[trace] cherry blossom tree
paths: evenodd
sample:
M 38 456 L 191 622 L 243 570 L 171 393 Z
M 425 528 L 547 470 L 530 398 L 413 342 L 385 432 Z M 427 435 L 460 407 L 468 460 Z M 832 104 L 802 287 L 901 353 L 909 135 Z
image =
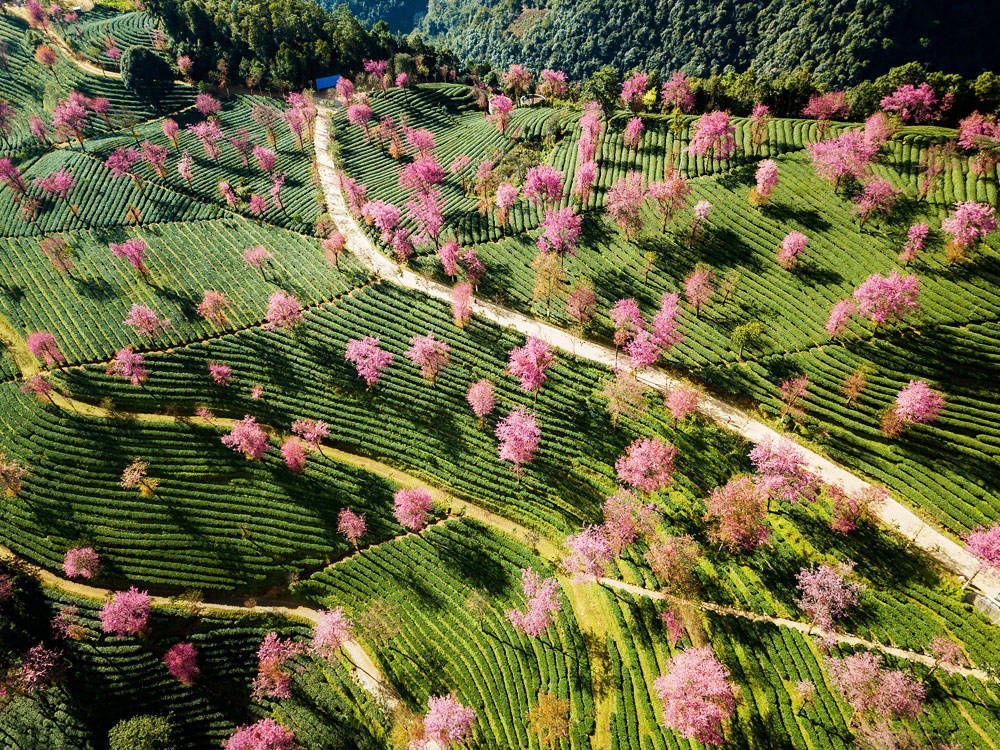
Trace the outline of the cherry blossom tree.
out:
M 739 475 L 729 479 L 726 484 L 713 490 L 706 502 L 705 520 L 711 524 L 708 530 L 709 539 L 734 551 L 752 550 L 767 540 L 770 534 L 770 528 L 766 520 L 768 509 L 769 495 L 761 489 L 751 476 Z
M 581 206 L 585 206 L 588 202 L 592 189 L 597 177 L 598 170 L 598 166 L 596 162 L 592 160 L 579 163 L 575 171 L 572 195 L 579 198 Z
M 300 750 L 294 739 L 294 735 L 286 729 L 269 717 L 259 721 L 254 724 L 238 728 L 226 741 L 224 750 Z
M 430 493 L 426 488 L 420 487 L 402 488 L 394 492 L 394 515 L 397 521 L 404 527 L 415 532 L 422 530 L 428 523 L 428 516 L 432 506 L 432 498 Z
M 55 72 L 54 66 L 58 59 L 58 56 L 52 48 L 45 44 L 39 44 L 35 49 L 34 55 L 36 62 L 45 67 L 49 68 L 50 72 L 55 80 L 59 81 L 58 77 Z
M 338 532 L 346 537 L 357 550 L 360 542 L 359 541 L 367 531 L 367 525 L 364 513 L 358 514 L 349 508 L 345 507 L 340 509 L 338 516 Z
M 815 501 L 818 483 L 816 477 L 808 470 L 806 460 L 799 448 L 793 441 L 785 437 L 779 437 L 772 440 L 755 443 L 749 454 L 751 462 L 758 473 L 758 484 L 768 497 L 768 510 L 770 510 L 770 498 L 775 497 L 793 503 L 803 499 Z
M 281 639 L 275 631 L 271 631 L 263 639 L 258 649 L 258 672 L 252 684 L 254 699 L 261 700 L 265 698 L 279 699 L 291 697 L 290 676 L 285 668 L 287 662 L 305 651 L 304 645 L 291 639 Z
M 749 200 L 752 206 L 761 206 L 769 203 L 772 192 L 778 181 L 778 164 L 772 159 L 767 159 L 760 162 L 755 173 L 756 185 L 750 192 Z
M 200 672 L 197 662 L 197 650 L 191 643 L 181 642 L 171 647 L 164 656 L 164 662 L 170 674 L 184 685 L 189 687 L 193 685 Z
M 644 492 L 652 492 L 664 488 L 671 482 L 674 469 L 674 459 L 676 455 L 676 449 L 671 443 L 655 438 L 637 439 L 630 444 L 625 455 L 619 457 L 615 464 L 618 479 Z
M 829 314 L 825 327 L 827 332 L 831 338 L 835 338 L 845 331 L 852 317 L 857 311 L 857 306 L 852 298 L 846 298 L 835 303 Z
M 836 533 L 844 536 L 864 522 L 875 523 L 877 516 L 877 510 L 887 499 L 887 494 L 884 489 L 872 486 L 865 487 L 848 494 L 838 487 L 832 486 L 826 490 L 832 501 L 830 528 Z
M 929 228 L 927 224 L 923 222 L 919 222 L 909 227 L 907 234 L 907 239 L 903 250 L 899 256 L 899 260 L 906 264 L 911 263 L 924 248 L 926 239 L 929 232 Z
M 824 132 L 829 120 L 845 118 L 850 111 L 844 91 L 832 91 L 821 94 L 810 95 L 807 105 L 802 111 L 803 116 L 817 119 L 820 133 Z
M 13 683 L 26 693 L 31 694 L 48 687 L 59 675 L 63 667 L 61 650 L 47 647 L 44 643 L 39 643 L 26 652 L 13 674 Z
M 208 118 L 217 115 L 221 108 L 221 104 L 213 95 L 206 93 L 198 93 L 195 98 L 195 107 L 202 116 Z
M 514 609 L 508 610 L 506 616 L 516 629 L 532 637 L 538 637 L 548 629 L 558 614 L 561 603 L 561 595 L 558 581 L 555 577 L 543 579 L 533 568 L 524 568 L 520 571 L 522 575 L 522 589 L 527 602 L 526 610 L 522 612 Z
M 177 166 L 178 175 L 187 182 L 190 187 L 193 179 L 193 159 L 189 153 L 185 151 L 179 160 Z
M 83 135 L 87 126 L 90 114 L 87 108 L 89 99 L 72 91 L 68 98 L 59 102 L 54 108 L 52 114 L 52 125 L 58 135 L 62 138 L 74 137 L 80 145 L 81 149 L 85 149 Z
M 268 448 L 268 442 L 267 435 L 257 422 L 255 418 L 246 414 L 243 419 L 233 425 L 230 432 L 221 438 L 222 443 L 235 451 L 243 453 L 249 460 L 260 460 Z
M 668 79 L 661 85 L 661 103 L 664 111 L 679 110 L 683 113 L 690 112 L 694 105 L 694 96 L 690 81 L 686 75 L 679 71 L 674 71 Z
M 499 132 L 506 133 L 510 119 L 510 114 L 514 107 L 512 100 L 504 95 L 497 95 L 489 98 L 489 113 L 487 117 L 495 126 Z
M 778 264 L 787 271 L 792 269 L 797 259 L 806 248 L 808 241 L 807 236 L 800 232 L 794 231 L 786 235 L 782 242 L 777 255 Z
M 666 407 L 673 417 L 675 425 L 679 421 L 684 419 L 697 411 L 701 396 L 699 392 L 693 388 L 681 387 L 670 391 L 666 396 L 664 402 Z
M 297 299 L 283 290 L 278 290 L 270 295 L 266 315 L 266 321 L 263 326 L 265 330 L 288 329 L 293 328 L 302 321 L 301 309 Z
M 161 146 L 155 143 L 151 143 L 147 140 L 142 142 L 141 152 L 142 158 L 152 169 L 156 176 L 162 178 L 167 176 L 167 156 L 170 152 L 168 151 L 166 146 Z
M 920 287 L 920 279 L 914 274 L 902 276 L 897 270 L 893 270 L 888 277 L 873 273 L 853 292 L 858 314 L 873 321 L 877 326 L 893 320 L 902 321 L 911 313 L 919 309 L 918 298 Z
M 882 664 L 882 656 L 869 652 L 859 652 L 840 659 L 827 659 L 827 671 L 834 686 L 853 711 L 852 724 L 868 731 L 876 728 L 886 730 L 895 718 L 913 719 L 922 712 L 925 689 L 905 671 L 886 669 Z
M 531 85 L 533 80 L 533 76 L 531 72 L 519 64 L 511 64 L 508 69 L 502 76 L 505 88 L 510 89 L 514 95 L 515 99 L 519 99 L 523 94 L 527 92 Z
M 539 92 L 545 97 L 549 104 L 552 104 L 553 100 L 564 95 L 567 90 L 567 76 L 565 72 L 548 69 L 543 69 L 539 75 Z
M 996 229 L 997 223 L 994 214 L 995 210 L 992 205 L 970 201 L 962 201 L 955 203 L 953 212 L 941 222 L 942 230 L 950 237 L 946 251 L 950 259 L 959 261 L 964 260 L 967 254 L 975 245 L 978 240 Z
M 714 292 L 714 273 L 711 268 L 699 264 L 685 279 L 685 296 L 687 300 L 695 309 L 696 317 L 700 316 L 700 309 L 709 302 Z
M 696 571 L 703 555 L 700 545 L 692 536 L 685 534 L 657 539 L 651 543 L 644 557 L 654 573 L 666 589 L 673 593 L 683 595 L 694 593 L 698 587 Z
M 633 117 L 627 123 L 623 133 L 623 141 L 626 146 L 631 149 L 636 149 L 639 147 L 644 127 L 642 119 L 638 117 Z
M 221 327 L 225 325 L 227 321 L 224 311 L 229 304 L 229 299 L 224 293 L 213 290 L 205 290 L 203 294 L 203 298 L 197 307 L 198 313 L 203 317 Z
M 62 565 L 65 575 L 70 578 L 82 578 L 88 580 L 96 576 L 100 568 L 100 562 L 98 554 L 92 547 L 74 547 L 66 551 Z
M 756 154 L 767 140 L 769 124 L 773 119 L 769 107 L 759 102 L 754 105 L 749 118 L 749 130 L 754 152 Z
M 127 260 L 138 273 L 145 277 L 149 277 L 149 272 L 144 263 L 145 256 L 148 251 L 148 246 L 144 240 L 138 237 L 133 237 L 120 244 L 110 243 L 109 246 L 113 255 Z
M 537 393 L 547 378 L 546 370 L 556 361 L 550 345 L 545 341 L 529 336 L 524 346 L 511 350 L 506 371 L 510 375 L 519 379 L 522 390 L 532 393 Z
M 107 374 L 130 380 L 131 384 L 137 386 L 142 384 L 146 378 L 148 373 L 144 365 L 145 360 L 142 355 L 134 351 L 131 346 L 127 346 L 117 351 L 106 369 Z
M 565 571 L 576 578 L 592 576 L 596 582 L 605 572 L 605 565 L 613 559 L 613 550 L 610 542 L 602 526 L 587 525 L 579 533 L 567 537 L 564 543 L 568 553 L 563 558 L 562 565 Z
M 132 489 L 138 487 L 141 495 L 145 497 L 149 497 L 153 495 L 158 484 L 158 479 L 148 477 L 148 470 L 149 462 L 136 458 L 123 470 L 119 485 L 125 489 Z
M 644 504 L 635 492 L 620 486 L 618 491 L 606 499 L 602 506 L 604 521 L 602 529 L 614 555 L 619 555 L 640 536 L 648 540 L 653 536 L 657 524 L 660 520 L 660 512 L 658 506 L 652 502 Z
M 115 592 L 103 606 L 99 613 L 102 629 L 105 633 L 113 634 L 120 639 L 130 635 L 145 635 L 148 631 L 148 624 L 151 608 L 151 601 L 147 591 L 140 591 L 133 586 L 126 591 Z
M 581 228 L 582 217 L 576 213 L 572 205 L 556 209 L 547 209 L 542 222 L 542 233 L 537 241 L 537 247 L 541 253 L 557 253 L 560 257 L 575 255 Z
M 481 428 L 485 419 L 493 410 L 495 405 L 494 387 L 492 382 L 487 379 L 483 378 L 471 384 L 466 395 L 466 399 L 479 421 Z
M 665 672 L 654 681 L 654 689 L 663 706 L 663 724 L 687 738 L 696 740 L 707 745 L 724 745 L 724 724 L 735 712 L 738 687 L 732 680 L 728 670 L 714 655 L 710 646 L 689 648 L 673 656 L 667 663 Z
M 452 293 L 452 300 L 451 305 L 454 323 L 460 328 L 464 327 L 471 317 L 472 309 L 473 289 L 471 283 L 467 282 L 462 282 L 453 286 Z
M 643 99 L 646 93 L 648 86 L 649 77 L 647 73 L 639 72 L 635 72 L 628 77 L 623 83 L 619 98 L 623 106 L 629 109 L 634 113 L 640 111 L 643 105 Z
M 563 196 L 562 173 L 547 164 L 540 164 L 527 170 L 523 191 L 526 199 L 534 205 L 547 206 L 557 205 Z
M 43 178 L 34 179 L 33 183 L 45 194 L 68 202 L 70 193 L 74 188 L 77 182 L 75 176 L 64 167 L 62 167 Z
M 358 375 L 364 379 L 368 388 L 370 388 L 377 383 L 381 375 L 388 367 L 392 363 L 394 355 L 381 349 L 380 337 L 367 336 L 361 339 L 351 340 L 347 342 L 345 359 L 355 365 Z
M 326 422 L 319 420 L 300 419 L 292 423 L 291 428 L 291 432 L 303 439 L 310 449 L 315 449 L 322 452 L 322 440 L 328 437 L 329 433 L 329 426 Z
M 152 338 L 162 331 L 170 327 L 170 318 L 160 319 L 152 309 L 145 305 L 135 303 L 123 323 L 133 328 L 139 334 Z
M 642 226 L 640 211 L 648 193 L 642 173 L 632 170 L 614 182 L 607 192 L 605 198 L 605 214 L 623 229 L 627 237 L 633 237 Z
M 908 385 L 898 392 L 895 398 L 893 409 L 896 417 L 906 424 L 919 423 L 928 423 L 934 421 L 944 409 L 945 403 L 943 395 L 931 389 L 928 383 L 923 380 L 911 380 Z
M 289 437 L 282 443 L 281 450 L 282 456 L 288 468 L 294 473 L 300 473 L 304 471 L 307 459 L 307 452 L 301 441 L 294 437 Z
M 18 388 L 22 393 L 34 395 L 40 400 L 47 400 L 51 403 L 52 402 L 50 394 L 53 389 L 51 382 L 42 374 L 36 374 L 26 379 Z
M 537 424 L 535 416 L 522 407 L 518 406 L 498 423 L 495 432 L 499 442 L 499 458 L 503 461 L 508 461 L 514 464 L 514 473 L 520 476 L 523 465 L 531 461 L 537 450 L 540 438 L 540 429 Z
M 714 160 L 728 160 L 736 151 L 735 128 L 728 113 L 720 111 L 714 111 L 703 115 L 693 124 L 693 134 L 689 144 L 685 150 L 689 153 L 699 156 L 709 156 Z
M 344 643 L 349 642 L 353 637 L 353 626 L 343 607 L 338 606 L 333 609 L 320 610 L 318 619 L 313 628 L 313 636 L 310 648 L 312 652 L 323 658 L 333 658 Z
M 596 311 L 597 301 L 593 287 L 589 280 L 583 279 L 572 289 L 566 299 L 565 308 L 566 313 L 573 321 L 575 326 L 582 331 L 590 321 Z
M 925 679 L 929 678 L 941 665 L 948 667 L 970 667 L 970 662 L 961 645 L 945 635 L 940 634 L 932 638 L 928 645 L 928 651 L 934 658 L 934 663 Z
M 933 89 L 926 81 L 918 86 L 910 84 L 905 84 L 899 87 L 895 91 L 881 99 L 879 106 L 885 111 L 895 113 L 903 123 L 925 123 L 934 119 L 936 112 L 937 98 Z
M 887 215 L 896 204 L 902 192 L 894 187 L 891 182 L 883 178 L 874 178 L 865 183 L 862 188 L 855 196 L 855 203 L 852 212 L 859 217 L 859 222 L 861 226 L 873 215 Z
M 977 575 L 984 570 L 993 575 L 1000 575 L 1000 521 L 987 528 L 979 527 L 968 533 L 963 539 L 967 550 L 976 560 L 979 565 L 977 569 L 967 580 L 963 586 L 963 590 L 969 586 Z
M 409 750 L 424 750 L 431 742 L 436 743 L 439 748 L 448 748 L 466 743 L 472 739 L 476 714 L 475 710 L 460 703 L 455 693 L 443 696 L 430 696 L 428 700 L 428 708 L 422 723 L 422 736 L 413 740 L 408 746 Z
M 834 565 L 823 564 L 813 568 L 803 568 L 796 575 L 797 587 L 799 594 L 796 603 L 813 623 L 823 629 L 830 630 L 834 627 L 834 621 L 850 614 L 858 604 L 858 596 L 863 587 L 849 578 L 855 565 L 851 561 Z
M 441 371 L 450 361 L 450 347 L 447 342 L 435 338 L 432 332 L 425 336 L 414 336 L 409 340 L 410 348 L 406 351 L 406 355 L 414 365 L 420 367 L 422 377 L 433 385 Z
M 29 334 L 26 338 L 26 346 L 31 354 L 44 362 L 47 367 L 57 366 L 66 362 L 66 358 L 60 349 L 53 334 L 47 331 L 36 331 Z
M 19 168 L 8 159 L 9 158 L 0 158 L 0 178 L 9 189 L 18 195 L 24 195 L 27 191 L 27 187 L 24 181 L 23 176 Z
M 859 181 L 865 177 L 880 148 L 878 144 L 866 138 L 863 132 L 855 129 L 849 129 L 835 137 L 806 144 L 817 175 L 834 183 L 835 190 L 840 187 L 841 182 L 847 177 Z

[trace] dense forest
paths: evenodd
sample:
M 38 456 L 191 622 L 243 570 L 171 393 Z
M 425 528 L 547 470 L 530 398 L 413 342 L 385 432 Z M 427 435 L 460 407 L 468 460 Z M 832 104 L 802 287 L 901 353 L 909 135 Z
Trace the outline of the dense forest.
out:
M 222 76 L 219 80 L 279 88 L 302 87 L 318 76 L 334 73 L 354 74 L 360 70 L 362 59 L 391 57 L 399 54 L 410 55 L 417 73 L 421 67 L 429 75 L 441 64 L 454 66 L 456 61 L 414 37 L 412 41 L 392 35 L 384 21 L 366 29 L 344 4 L 327 11 L 309 0 L 242 0 L 238 5 L 224 0 L 204 0 L 197 2 L 178 0 L 148 0 L 146 6 L 175 41 L 175 51 L 194 60 L 193 78 L 200 80 Z
M 634 68 L 667 73 L 679 69 L 695 77 L 723 71 L 790 72 L 801 67 L 811 70 L 818 81 L 837 88 L 879 75 L 891 67 L 915 60 L 929 67 L 972 76 L 993 66 L 995 44 L 991 38 L 1000 16 L 1000 7 L 988 0 L 966 0 L 945 4 L 927 0 L 772 0 L 763 3 L 738 0 L 508 0 L 429 0 L 419 28 L 433 41 L 444 44 L 461 58 L 486 60 L 500 68 L 517 61 L 533 69 L 550 68 L 565 70 L 572 79 L 584 79 L 606 63 L 624 72 Z M 347 6 L 368 26 L 385 17 L 393 31 L 411 31 L 414 17 L 425 10 L 419 0 L 351 0 Z M 953 17 L 977 19 L 972 26 L 955 24 Z

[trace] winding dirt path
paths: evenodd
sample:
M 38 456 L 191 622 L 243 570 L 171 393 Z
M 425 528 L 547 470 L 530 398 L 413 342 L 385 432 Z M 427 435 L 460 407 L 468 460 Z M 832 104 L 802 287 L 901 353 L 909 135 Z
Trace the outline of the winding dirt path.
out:
M 43 30 L 53 44 L 58 47 L 68 60 L 81 70 L 92 75 L 121 80 L 122 76 L 118 71 L 106 70 L 90 62 L 70 47 L 66 40 L 50 25 Z M 17 17 L 30 24 L 29 14 L 23 6 L 8 6 L 3 9 L 9 14 Z
M 342 644 L 342 650 L 353 666 L 355 677 L 360 685 L 375 698 L 384 702 L 394 712 L 402 707 L 402 703 L 394 689 L 388 683 L 375 663 L 361 645 L 356 641 L 349 641 Z M 266 604 L 242 605 L 211 602 L 197 602 L 198 611 L 221 614 L 246 613 L 271 615 L 304 621 L 314 626 L 319 621 L 321 611 L 303 606 L 293 607 Z M 43 585 L 60 590 L 78 597 L 104 602 L 114 591 L 66 579 L 44 569 L 27 563 L 8 548 L 0 544 L 0 559 L 21 561 L 32 571 Z M 165 596 L 149 596 L 155 608 L 177 612 L 181 607 L 176 601 Z
M 844 633 L 826 630 L 800 621 L 761 614 L 704 601 L 683 599 L 616 579 L 603 577 L 599 579 L 599 583 L 610 588 L 622 590 L 643 597 L 663 601 L 690 604 L 702 610 L 757 622 L 764 622 L 791 629 L 807 634 L 812 634 L 844 644 L 859 646 L 912 662 L 923 664 L 929 667 L 935 667 L 935 659 L 928 655 L 891 646 Z M 983 670 L 977 668 L 963 667 L 941 663 L 936 666 L 940 670 L 978 679 L 987 682 L 991 681 L 990 676 Z
M 320 106 L 314 134 L 314 144 L 321 182 L 326 197 L 328 211 L 340 232 L 345 236 L 347 247 L 364 266 L 382 278 L 450 304 L 452 296 L 451 288 L 400 266 L 377 249 L 361 229 L 348 209 L 341 189 L 337 169 L 329 153 L 331 109 Z M 895 530 L 952 572 L 967 579 L 976 574 L 979 565 L 961 543 L 925 521 L 909 507 L 891 497 L 877 509 L 878 518 L 887 527 Z M 609 368 L 619 365 L 613 348 L 580 337 L 562 329 L 479 298 L 472 298 L 471 308 L 474 313 L 501 326 L 545 341 L 554 347 Z M 769 441 L 788 436 L 755 419 L 746 412 L 700 390 L 699 412 L 722 426 L 753 442 Z M 850 493 L 874 485 L 836 464 L 819 453 L 799 444 L 799 448 L 808 468 L 825 482 L 838 485 Z M 690 386 L 658 368 L 647 368 L 636 372 L 637 379 L 663 393 Z M 1000 579 L 980 572 L 972 586 L 996 601 L 1000 599 Z

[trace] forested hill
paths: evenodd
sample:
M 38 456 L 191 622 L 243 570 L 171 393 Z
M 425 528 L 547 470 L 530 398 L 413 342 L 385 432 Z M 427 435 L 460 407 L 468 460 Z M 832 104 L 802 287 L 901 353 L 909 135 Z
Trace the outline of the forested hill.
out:
M 984 0 L 779 0 L 429 0 L 420 28 L 436 41 L 444 42 L 461 58 L 485 59 L 501 67 L 516 61 L 537 69 L 548 67 L 565 70 L 572 78 L 582 79 L 609 62 L 624 72 L 634 67 L 666 73 L 678 69 L 702 77 L 730 66 L 739 71 L 751 68 L 761 73 L 807 67 L 824 83 L 840 87 L 878 76 L 893 66 L 914 60 L 933 68 L 970 76 L 995 66 L 995 30 L 1000 19 L 1000 2 Z M 386 17 L 395 30 L 410 31 L 414 15 L 424 10 L 422 0 L 350 0 L 348 5 L 364 23 Z

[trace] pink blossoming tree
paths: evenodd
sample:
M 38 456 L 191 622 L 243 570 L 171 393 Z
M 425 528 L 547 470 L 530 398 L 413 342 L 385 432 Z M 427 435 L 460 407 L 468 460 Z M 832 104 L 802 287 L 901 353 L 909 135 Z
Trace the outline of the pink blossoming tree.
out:
M 367 530 L 367 526 L 365 514 L 357 514 L 349 508 L 344 507 L 339 510 L 338 517 L 338 532 L 346 537 L 351 544 L 357 549 L 359 545 L 359 540 L 363 537 Z
M 394 492 L 394 505 L 393 510 L 395 518 L 403 527 L 415 532 L 422 530 L 428 524 L 428 518 L 432 505 L 432 498 L 430 493 L 426 488 L 420 487 L 402 488 Z
M 738 687 L 731 679 L 729 671 L 714 655 L 711 648 L 707 647 L 690 648 L 675 655 L 667 663 L 665 672 L 654 681 L 654 689 L 663 707 L 663 723 L 684 737 L 696 740 L 707 745 L 721 745 L 725 742 L 724 733 L 724 724 L 735 712 Z
M 75 547 L 66 551 L 62 565 L 65 575 L 70 578 L 82 578 L 88 580 L 96 576 L 100 568 L 99 554 L 91 547 Z
M 854 566 L 853 561 L 834 565 L 820 565 L 814 568 L 803 568 L 796 575 L 797 587 L 799 594 L 796 603 L 813 623 L 823 629 L 830 630 L 834 627 L 834 621 L 850 614 L 857 605 L 862 586 L 849 578 Z
M 523 465 L 531 461 L 538 447 L 540 436 L 540 431 L 534 415 L 522 407 L 518 406 L 507 416 L 500 420 L 495 430 L 499 443 L 499 459 L 513 463 L 515 474 L 521 475 Z
M 558 581 L 555 577 L 543 579 L 534 569 L 525 568 L 521 570 L 523 593 L 528 602 L 525 612 L 513 609 L 507 611 L 507 617 L 516 629 L 532 637 L 538 637 L 547 630 L 554 621 L 560 608 L 561 598 Z
M 507 370 L 508 374 L 519 379 L 522 390 L 532 393 L 536 393 L 547 378 L 546 370 L 555 362 L 555 357 L 549 344 L 541 339 L 529 337 L 524 346 L 515 349 L 510 352 Z
M 619 480 L 644 492 L 652 492 L 664 488 L 671 482 L 674 469 L 674 459 L 676 455 L 676 448 L 670 443 L 655 437 L 635 440 L 628 448 L 627 452 L 616 461 L 615 468 Z
M 242 419 L 234 424 L 230 432 L 221 438 L 222 443 L 235 451 L 243 453 L 249 460 L 260 460 L 268 448 L 268 442 L 267 435 L 253 417 L 248 414 Z
M 184 685 L 190 687 L 201 672 L 197 664 L 197 650 L 192 644 L 185 642 L 180 642 L 171 647 L 164 656 L 164 662 L 169 672 Z
M 103 606 L 100 612 L 101 625 L 104 632 L 115 635 L 119 639 L 131 635 L 142 635 L 147 632 L 151 606 L 151 601 L 148 593 L 132 587 L 126 591 L 115 592 Z
M 347 342 L 345 359 L 355 365 L 359 377 L 364 379 L 368 388 L 376 384 L 382 374 L 392 362 L 394 355 L 381 349 L 380 337 L 367 336 L 361 339 L 351 340 Z

